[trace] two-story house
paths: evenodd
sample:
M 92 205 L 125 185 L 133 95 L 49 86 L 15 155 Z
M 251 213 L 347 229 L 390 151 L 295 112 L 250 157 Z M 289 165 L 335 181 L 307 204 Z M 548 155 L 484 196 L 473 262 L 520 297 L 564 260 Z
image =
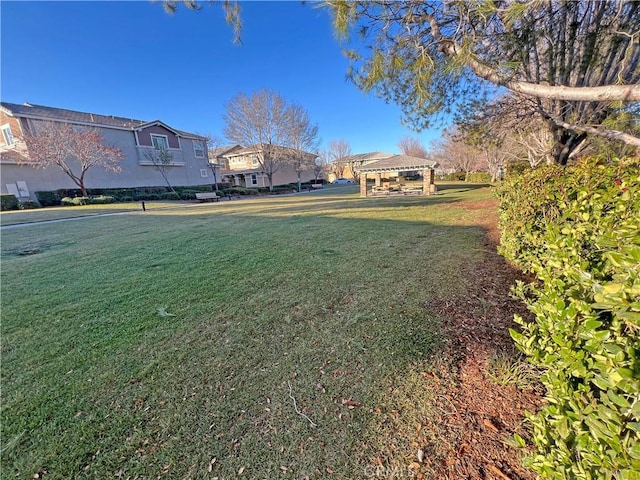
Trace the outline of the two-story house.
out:
M 271 168 L 273 186 L 297 183 L 299 173 L 301 182 L 307 182 L 315 179 L 313 165 L 318 155 L 306 152 L 301 152 L 288 148 L 279 148 L 278 159 L 270 162 L 268 152 L 262 152 L 262 146 L 252 146 L 241 148 L 237 146 L 223 153 L 218 157 L 223 165 L 221 171 L 222 180 L 236 186 L 251 188 L 269 187 L 268 176 L 270 166 Z
M 108 115 L 95 114 L 37 105 L 0 102 L 0 156 L 1 192 L 13 194 L 20 199 L 35 199 L 35 192 L 77 187 L 70 178 L 57 167 L 35 168 L 24 140 L 26 134 L 35 133 L 43 122 L 63 122 L 80 127 L 96 129 L 102 136 L 105 144 L 119 148 L 124 156 L 120 163 L 121 171 L 117 174 L 97 167 L 88 170 L 85 181 L 88 188 L 120 188 L 164 185 L 164 180 L 147 153 L 159 148 L 167 150 L 171 155 L 171 164 L 167 174 L 172 186 L 189 186 L 210 184 L 214 182 L 213 173 L 209 166 L 206 138 L 201 136 L 176 129 L 158 120 L 150 122 Z

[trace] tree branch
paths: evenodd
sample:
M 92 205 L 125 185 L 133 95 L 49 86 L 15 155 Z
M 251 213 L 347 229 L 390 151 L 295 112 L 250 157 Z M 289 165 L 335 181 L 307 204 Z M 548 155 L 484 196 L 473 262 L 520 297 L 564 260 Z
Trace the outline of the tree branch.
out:
M 440 50 L 446 55 L 453 58 L 458 58 L 478 76 L 490 82 L 521 94 L 533 97 L 538 97 L 557 100 L 603 102 L 609 102 L 620 100 L 627 102 L 640 101 L 640 85 L 612 85 L 589 87 L 573 87 L 562 85 L 547 85 L 509 79 L 500 74 L 497 70 L 478 61 L 471 56 L 463 54 L 463 48 L 454 40 L 443 35 L 437 20 L 433 15 L 425 15 L 430 27 L 431 34 L 440 45 Z

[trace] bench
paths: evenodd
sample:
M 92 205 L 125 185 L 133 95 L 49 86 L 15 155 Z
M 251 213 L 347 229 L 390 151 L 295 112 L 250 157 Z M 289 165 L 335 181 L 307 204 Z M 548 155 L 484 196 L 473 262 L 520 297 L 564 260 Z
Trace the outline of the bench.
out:
M 323 184 L 321 183 L 318 183 L 314 184 L 310 184 L 311 189 L 315 190 L 319 189 L 323 189 Z
M 372 195 L 379 195 L 377 194 L 385 195 L 389 195 L 390 191 L 389 187 L 379 186 L 373 186 L 371 191 Z
M 412 186 L 410 187 L 402 187 L 402 191 L 405 195 L 416 194 L 421 195 L 423 192 L 423 187 Z
M 211 201 L 219 201 L 219 196 L 214 192 L 199 192 L 195 194 L 197 200 L 202 201 L 200 202 Z

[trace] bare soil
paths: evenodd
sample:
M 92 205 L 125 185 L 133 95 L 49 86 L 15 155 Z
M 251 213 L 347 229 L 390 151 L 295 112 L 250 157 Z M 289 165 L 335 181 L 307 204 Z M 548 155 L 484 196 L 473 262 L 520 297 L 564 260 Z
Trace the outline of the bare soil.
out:
M 527 280 L 523 274 L 511 266 L 495 251 L 499 240 L 495 201 L 456 203 L 456 208 L 487 210 L 481 225 L 486 229 L 485 254 L 482 260 L 470 267 L 464 276 L 467 280 L 466 293 L 462 298 L 439 300 L 428 306 L 446 320 L 447 346 L 443 369 L 425 374 L 425 380 L 439 390 L 438 397 L 442 402 L 439 406 L 443 413 L 442 421 L 423 427 L 432 429 L 434 441 L 425 447 L 424 464 L 434 479 L 535 479 L 536 475 L 522 467 L 523 450 L 515 447 L 512 438 L 515 432 L 527 439 L 527 429 L 524 423 L 525 411 L 536 412 L 542 403 L 541 389 L 520 390 L 512 385 L 500 385 L 487 375 L 488 362 L 496 353 L 517 359 L 517 351 L 509 334 L 509 328 L 518 328 L 512 319 L 515 313 L 527 318 L 529 314 L 524 305 L 510 297 L 510 288 L 518 279 Z

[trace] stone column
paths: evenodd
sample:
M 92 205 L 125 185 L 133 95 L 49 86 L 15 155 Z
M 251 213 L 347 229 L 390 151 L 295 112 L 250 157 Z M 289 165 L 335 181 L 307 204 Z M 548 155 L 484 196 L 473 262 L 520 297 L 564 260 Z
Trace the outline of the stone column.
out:
M 375 185 L 376 187 L 380 187 L 381 185 L 381 173 L 377 173 L 374 178 L 375 180 Z
M 361 172 L 363 173 L 360 173 L 360 196 L 362 197 L 366 197 L 367 195 L 367 175 L 365 172 Z
M 423 172 L 423 180 L 422 191 L 422 195 L 429 195 L 430 193 L 431 174 L 429 173 L 433 171 L 430 169 L 424 169 Z
M 430 195 L 434 195 L 437 191 L 437 188 L 435 184 L 435 170 L 433 169 L 429 169 L 430 173 L 430 177 L 429 192 Z

